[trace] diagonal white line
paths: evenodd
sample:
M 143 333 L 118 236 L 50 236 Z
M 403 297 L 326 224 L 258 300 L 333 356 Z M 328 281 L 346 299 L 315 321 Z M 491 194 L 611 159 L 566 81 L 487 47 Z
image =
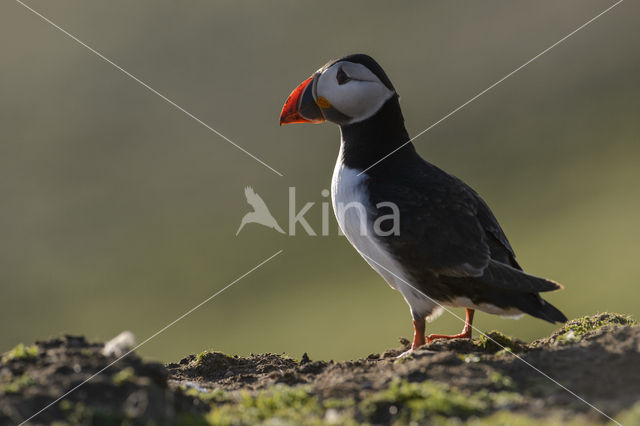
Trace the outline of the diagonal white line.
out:
M 617 425 L 622 426 L 620 423 L 586 400 L 553 378 L 513 352 L 508 352 L 510 353 L 519 360 L 573 396 Z M 455 313 L 421 291 L 393 272 L 370 257 L 365 254 L 360 252 L 361 255 L 368 260 L 374 263 L 425 297 L 456 318 L 466 324 L 465 319 L 455 314 Z M 470 325 L 473 330 L 476 331 L 503 349 L 507 348 L 491 337 L 472 325 Z
M 95 49 L 85 43 L 49 19 L 20 0 L 14 0 L 19 4 L 33 13 L 49 24 L 63 33 L 123 73 L 180 111 L 220 137 L 279 176 L 284 176 L 280 172 L 221 133 L 161 93 L 111 60 Z
M 35 417 L 60 401 L 97 376 L 127 356 L 154 338 L 168 329 L 187 316 L 241 280 L 271 260 L 283 252 L 283 250 L 280 250 L 255 266 L 245 273 L 240 276 L 218 291 L 190 309 L 180 316 L 150 336 L 130 350 L 109 364 L 92 375 L 82 382 L 65 393 L 19 424 L 21 426 L 27 423 Z
M 416 135 L 369 166 L 358 174 L 359 176 L 366 172 L 399 150 L 450 117 L 468 105 L 524 68 L 584 28 L 623 2 L 625 0 L 618 0 L 618 1 L 574 30 L 533 57 L 506 75 L 459 106 L 420 132 Z

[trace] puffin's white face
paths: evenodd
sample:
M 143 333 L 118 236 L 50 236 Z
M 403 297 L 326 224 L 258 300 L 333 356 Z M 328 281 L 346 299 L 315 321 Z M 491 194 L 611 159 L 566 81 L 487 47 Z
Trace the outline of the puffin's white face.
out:
M 319 69 L 321 73 L 317 79 L 314 96 L 318 105 L 323 112 L 327 120 L 336 122 L 340 124 L 349 124 L 362 121 L 374 115 L 395 93 L 386 86 L 375 74 L 362 64 L 345 61 L 340 61 L 323 70 Z M 331 108 L 347 117 L 332 117 Z
M 364 54 L 353 54 L 338 60 L 331 61 L 314 73 L 295 88 L 287 99 L 282 109 L 280 117 L 280 124 L 301 123 L 321 123 L 327 120 L 335 123 L 341 126 L 359 122 L 368 119 L 378 112 L 391 98 L 397 95 L 391 83 L 379 64 L 369 56 Z

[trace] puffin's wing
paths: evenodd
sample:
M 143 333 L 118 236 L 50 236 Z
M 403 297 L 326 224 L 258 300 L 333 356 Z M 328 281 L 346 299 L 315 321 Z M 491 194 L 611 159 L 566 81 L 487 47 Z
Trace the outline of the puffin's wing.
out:
M 432 182 L 425 188 L 418 181 L 411 185 L 402 184 L 395 185 L 386 183 L 383 190 L 379 188 L 377 194 L 381 200 L 394 200 L 400 211 L 400 235 L 384 237 L 384 242 L 397 257 L 402 259 L 405 265 L 416 271 L 427 269 L 434 274 L 455 277 L 477 277 L 482 276 L 491 259 L 491 251 L 486 233 L 477 217 L 477 208 L 474 201 L 463 187 L 458 187 L 449 180 L 444 182 Z
M 513 250 L 491 210 L 476 192 L 460 180 L 429 164 L 424 170 L 423 179 L 399 185 L 386 185 L 382 195 L 395 200 L 400 209 L 400 235 L 387 237 L 384 241 L 410 273 L 419 273 L 426 268 L 431 274 L 463 281 L 470 286 L 490 287 L 519 292 L 541 292 L 562 288 L 558 283 L 523 273 L 516 262 Z
M 453 177 L 461 183 L 465 188 L 469 197 L 475 201 L 477 211 L 476 216 L 480 224 L 483 228 L 487 235 L 487 241 L 490 247 L 492 259 L 505 263 L 517 269 L 522 269 L 516 260 L 515 253 L 505 234 L 494 215 L 488 206 L 478 193 L 464 183 Z
M 515 260 L 512 248 L 494 216 L 484 201 L 470 188 L 460 181 L 463 192 L 454 191 L 450 196 L 454 197 L 446 207 L 441 206 L 439 211 L 432 213 L 432 217 L 439 218 L 433 223 L 441 227 L 452 226 L 456 229 L 446 233 L 448 241 L 444 241 L 430 238 L 426 232 L 423 237 L 427 244 L 438 243 L 433 247 L 442 250 L 457 250 L 457 254 L 450 255 L 446 258 L 441 257 L 431 268 L 432 272 L 442 276 L 465 279 L 468 285 L 490 287 L 517 292 L 534 293 L 557 290 L 563 288 L 560 284 L 548 279 L 536 277 L 523 272 Z M 480 259 L 486 259 L 486 263 L 478 274 L 472 267 L 479 264 Z M 427 232 L 436 232 L 432 225 Z M 457 259 L 457 265 L 449 259 Z M 433 250 L 428 254 L 433 257 Z M 476 250 L 472 254 L 468 250 Z M 459 251 L 464 247 L 466 251 Z

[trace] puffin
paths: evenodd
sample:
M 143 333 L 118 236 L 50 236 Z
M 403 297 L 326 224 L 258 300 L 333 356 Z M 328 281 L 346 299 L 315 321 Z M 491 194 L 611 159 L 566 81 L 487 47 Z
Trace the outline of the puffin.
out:
M 552 323 L 568 321 L 563 313 L 541 297 L 539 293 L 561 289 L 560 283 L 525 273 L 518 263 L 513 249 L 492 211 L 478 193 L 461 180 L 422 158 L 417 152 L 405 127 L 398 94 L 386 73 L 373 58 L 365 54 L 354 54 L 330 61 L 297 86 L 286 100 L 280 115 L 280 124 L 333 122 L 340 127 L 340 148 L 331 183 L 332 205 L 341 231 L 366 262 L 395 290 L 399 291 L 409 306 L 415 332 L 410 351 L 438 339 L 471 339 L 473 317 L 476 310 L 501 316 L 518 318 L 526 314 Z M 463 330 L 456 335 L 426 334 L 426 323 L 441 314 L 444 307 L 463 307 L 467 313 Z

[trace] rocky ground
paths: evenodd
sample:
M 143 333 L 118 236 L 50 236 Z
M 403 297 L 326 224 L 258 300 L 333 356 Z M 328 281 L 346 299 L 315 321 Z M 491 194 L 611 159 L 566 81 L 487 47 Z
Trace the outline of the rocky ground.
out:
M 299 360 L 282 355 L 262 354 L 245 357 L 231 356 L 218 352 L 204 352 L 167 365 L 143 360 L 135 354 L 129 355 L 30 420 L 28 424 L 195 424 L 415 424 L 460 425 L 616 424 L 579 398 L 580 397 L 623 425 L 640 425 L 640 329 L 628 316 L 606 313 L 571 321 L 551 336 L 528 344 L 511 339 L 497 332 L 472 340 L 434 342 L 402 359 L 395 359 L 409 344 L 401 338 L 401 347 L 353 361 L 335 363 L 310 359 L 305 355 Z M 0 425 L 19 424 L 115 360 L 117 355 L 105 353 L 103 343 L 90 343 L 81 337 L 66 336 L 28 346 L 20 345 L 2 356 L 0 367 Z

